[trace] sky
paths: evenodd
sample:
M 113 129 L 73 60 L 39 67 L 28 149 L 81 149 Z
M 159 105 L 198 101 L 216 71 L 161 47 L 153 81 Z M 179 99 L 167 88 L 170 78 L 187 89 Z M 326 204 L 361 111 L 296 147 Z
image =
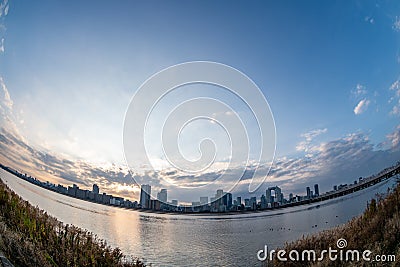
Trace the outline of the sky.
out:
M 179 88 L 164 98 L 151 114 L 146 145 L 154 167 L 130 170 L 125 160 L 123 139 L 124 119 L 131 100 L 142 84 L 153 75 L 173 65 L 194 61 L 211 61 L 231 66 L 248 76 L 259 88 L 267 101 L 275 122 L 276 132 L 275 158 L 267 180 L 254 194 L 260 196 L 268 186 L 280 185 L 284 193 L 304 194 L 306 187 L 319 182 L 321 191 L 328 191 L 335 184 L 352 182 L 356 177 L 370 175 L 397 162 L 400 158 L 400 1 L 205 1 L 39 1 L 31 2 L 3 0 L 0 9 L 0 52 L 1 162 L 30 173 L 42 179 L 65 184 L 75 183 L 89 189 L 93 183 L 98 183 L 101 190 L 133 199 L 138 199 L 138 188 L 131 179 L 154 181 L 154 191 L 164 186 L 164 177 L 186 184 L 213 181 L 223 173 L 235 178 L 246 169 L 243 181 L 234 190 L 234 195 L 249 195 L 246 185 L 256 168 L 268 173 L 269 165 L 254 164 L 252 153 L 259 145 L 257 127 L 250 109 L 228 92 L 211 85 L 191 85 Z M 250 158 L 246 166 L 234 165 L 225 170 L 230 148 L 226 131 L 208 121 L 198 121 L 183 131 L 179 144 L 183 155 L 192 160 L 200 157 L 199 142 L 208 135 L 216 142 L 218 154 L 212 168 L 198 174 L 186 174 L 167 165 L 158 140 L 165 115 L 182 102 L 193 97 L 208 97 L 228 103 L 232 110 L 220 114 L 226 116 L 239 115 L 245 124 L 250 142 Z M 190 194 L 170 191 L 169 195 L 180 200 L 190 202 Z M 216 112 L 214 119 L 221 118 Z

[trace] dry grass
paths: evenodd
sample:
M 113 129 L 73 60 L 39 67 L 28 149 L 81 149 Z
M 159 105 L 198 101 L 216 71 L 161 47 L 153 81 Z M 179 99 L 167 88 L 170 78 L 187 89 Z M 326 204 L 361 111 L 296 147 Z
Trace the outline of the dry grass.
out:
M 46 212 L 30 205 L 27 201 L 22 200 L 18 195 L 13 192 L 0 180 L 0 248 L 8 259 L 16 266 L 144 266 L 142 262 L 137 259 L 125 257 L 118 248 L 112 248 L 103 240 L 98 239 L 96 235 L 72 225 L 65 225 L 53 217 L 49 216 Z
M 300 251 L 314 249 L 318 256 L 320 251 L 329 247 L 337 250 L 336 241 L 341 238 L 346 239 L 348 246 L 344 249 L 356 249 L 360 251 L 368 250 L 372 251 L 374 255 L 382 254 L 387 255 L 396 255 L 396 262 L 367 263 L 363 261 L 330 261 L 326 256 L 324 261 L 320 262 L 279 262 L 276 258 L 272 266 L 400 266 L 400 184 L 394 190 L 390 191 L 386 198 L 378 197 L 378 200 L 373 199 L 364 213 L 360 216 L 352 220 L 345 225 L 321 232 L 317 234 L 305 237 L 297 241 L 285 245 L 283 249 L 287 251 L 295 250 Z

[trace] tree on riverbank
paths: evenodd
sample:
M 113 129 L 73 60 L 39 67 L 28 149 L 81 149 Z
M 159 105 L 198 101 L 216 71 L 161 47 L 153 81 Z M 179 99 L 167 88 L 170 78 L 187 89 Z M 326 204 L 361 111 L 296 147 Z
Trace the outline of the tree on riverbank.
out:
M 16 266 L 145 266 L 142 262 L 136 258 L 128 258 L 122 254 L 119 248 L 112 248 L 92 233 L 71 225 L 65 225 L 42 210 L 29 204 L 12 191 L 0 180 L 0 248 L 8 259 Z

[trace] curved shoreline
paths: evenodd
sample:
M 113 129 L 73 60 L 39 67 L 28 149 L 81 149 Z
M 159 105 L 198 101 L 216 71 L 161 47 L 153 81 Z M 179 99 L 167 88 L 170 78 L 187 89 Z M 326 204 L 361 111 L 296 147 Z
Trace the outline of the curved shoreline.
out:
M 15 266 L 115 266 L 125 267 L 132 266 L 144 266 L 143 262 L 137 258 L 125 256 L 118 247 L 111 248 L 104 239 L 99 238 L 94 233 L 70 224 L 66 224 L 60 221 L 43 210 L 33 206 L 27 201 L 23 199 L 11 189 L 0 179 L 0 251 L 4 253 L 1 258 L 0 267 L 4 263 L 3 258 L 9 259 Z
M 141 212 L 140 213 L 170 215 L 181 215 L 200 216 L 198 217 L 214 215 L 215 216 L 231 216 L 247 214 L 267 213 L 272 211 L 281 210 L 293 207 L 309 205 L 309 204 L 322 203 L 361 191 L 370 187 L 381 183 L 395 176 L 400 174 L 400 162 L 399 164 L 387 168 L 375 175 L 372 175 L 362 180 L 360 183 L 347 186 L 342 189 L 335 191 L 331 191 L 314 198 L 285 204 L 278 206 L 264 209 L 231 211 L 223 212 L 216 212 L 204 211 L 200 212 L 188 211 L 161 211 L 155 210 L 121 206 L 101 203 L 88 199 L 75 197 L 68 194 L 61 193 L 49 187 L 43 186 L 41 181 L 36 179 L 35 180 L 41 183 L 36 183 L 27 178 L 32 178 L 16 171 L 9 167 L 0 164 L 0 168 L 21 179 L 41 188 L 66 196 L 84 201 L 106 206 Z

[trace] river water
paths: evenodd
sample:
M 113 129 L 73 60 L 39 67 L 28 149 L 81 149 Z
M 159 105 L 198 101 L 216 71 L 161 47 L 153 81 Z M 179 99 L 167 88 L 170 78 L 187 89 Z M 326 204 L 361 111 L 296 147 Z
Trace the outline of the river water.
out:
M 101 238 L 107 240 L 108 244 L 114 247 L 118 246 L 124 254 L 138 257 L 154 266 L 262 266 L 257 259 L 256 253 L 266 245 L 270 248 L 275 248 L 282 245 L 287 241 L 294 240 L 302 236 L 342 224 L 359 215 L 365 210 L 368 201 L 379 193 L 385 193 L 388 187 L 394 186 L 395 182 L 394 178 L 350 195 L 328 201 L 278 210 L 248 214 L 228 215 L 204 215 L 160 214 L 142 212 L 101 205 L 69 197 L 35 186 L 0 169 L 0 177 L 8 186 L 24 199 L 29 201 L 33 205 L 43 209 L 64 223 L 73 224 L 97 234 Z

